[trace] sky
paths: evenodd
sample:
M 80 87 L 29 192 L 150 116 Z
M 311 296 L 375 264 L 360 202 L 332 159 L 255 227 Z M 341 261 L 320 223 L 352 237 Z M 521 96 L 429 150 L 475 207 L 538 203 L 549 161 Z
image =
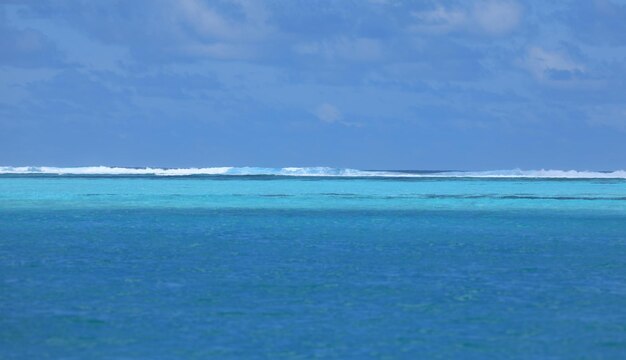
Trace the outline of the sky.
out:
M 558 169 L 607 170 L 626 169 L 626 1 L 612 0 L 548 1 L 483 0 L 443 1 L 345 0 L 331 1 L 305 0 L 189 0 L 23 1 L 0 0 L 0 166 L 85 166 L 90 165 L 184 167 L 237 166 L 325 166 L 370 169 Z

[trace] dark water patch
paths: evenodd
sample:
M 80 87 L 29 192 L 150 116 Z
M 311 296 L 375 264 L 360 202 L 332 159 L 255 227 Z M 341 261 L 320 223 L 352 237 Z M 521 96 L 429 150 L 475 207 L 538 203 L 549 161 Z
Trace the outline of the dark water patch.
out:
M 500 199 L 507 200 L 586 200 L 625 201 L 626 197 L 622 196 L 613 197 L 601 196 L 555 196 L 533 195 L 527 195 L 523 194 L 517 195 L 505 195 L 483 194 L 410 194 L 388 195 L 373 195 L 330 193 L 311 194 L 336 197 L 344 197 L 364 199 L 452 199 L 456 200 L 471 199 L 492 199 L 496 200 Z

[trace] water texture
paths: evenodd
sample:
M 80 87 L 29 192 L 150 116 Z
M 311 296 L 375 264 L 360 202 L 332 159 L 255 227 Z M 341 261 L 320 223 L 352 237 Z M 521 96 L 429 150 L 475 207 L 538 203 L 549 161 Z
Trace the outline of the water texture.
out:
M 287 359 L 442 358 L 617 359 L 626 357 L 626 182 L 617 177 L 570 178 L 419 176 L 305 176 L 284 176 L 249 174 L 170 177 L 154 175 L 51 175 L 31 172 L 0 175 L 0 359 L 127 359 L 232 358 Z

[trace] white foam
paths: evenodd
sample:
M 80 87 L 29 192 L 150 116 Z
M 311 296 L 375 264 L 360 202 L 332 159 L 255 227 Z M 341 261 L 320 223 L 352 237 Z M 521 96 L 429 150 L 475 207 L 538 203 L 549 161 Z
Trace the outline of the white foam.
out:
M 518 169 L 470 172 L 442 172 L 414 173 L 394 171 L 370 171 L 324 167 L 297 167 L 275 168 L 243 167 L 176 168 L 137 168 L 100 166 L 84 167 L 64 167 L 28 166 L 22 167 L 0 166 L 0 174 L 39 174 L 62 175 L 144 175 L 167 176 L 214 175 L 244 176 L 257 175 L 296 176 L 345 177 L 400 177 L 423 178 L 530 178 L 601 179 L 626 179 L 626 171 L 622 170 L 607 172 L 582 171 L 570 170 L 522 170 Z
M 468 172 L 451 172 L 435 174 L 435 176 L 456 177 L 487 178 L 536 178 L 557 179 L 561 178 L 568 179 L 626 179 L 626 171 L 622 170 L 602 172 L 592 171 L 562 170 L 548 170 L 544 169 L 538 170 L 528 170 L 514 169 L 512 170 L 498 170 L 490 171 Z
M 208 175 L 217 175 L 226 173 L 232 167 L 198 168 L 175 169 L 153 168 L 133 168 L 100 166 L 86 167 L 15 167 L 8 166 L 4 167 L 0 167 L 0 174 L 40 174 L 73 175 L 157 175 L 161 176 Z
M 36 166 L 22 167 L 2 166 L 0 169 L 0 174 L 35 174 L 68 175 L 145 175 L 168 176 L 211 175 L 266 175 L 291 176 L 386 176 L 387 172 L 382 172 L 362 171 L 350 169 L 341 169 L 325 167 L 299 167 L 277 168 L 241 167 L 220 167 L 198 168 L 136 168 L 97 166 L 89 167 L 56 167 Z

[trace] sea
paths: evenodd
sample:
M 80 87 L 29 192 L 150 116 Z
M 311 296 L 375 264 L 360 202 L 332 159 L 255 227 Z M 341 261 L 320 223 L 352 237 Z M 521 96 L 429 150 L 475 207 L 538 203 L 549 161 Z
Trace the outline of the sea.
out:
M 545 170 L 463 171 L 372 171 L 328 168 L 200 168 L 186 169 L 87 167 L 0 167 L 0 359 L 626 359 L 626 171 L 598 172 Z

